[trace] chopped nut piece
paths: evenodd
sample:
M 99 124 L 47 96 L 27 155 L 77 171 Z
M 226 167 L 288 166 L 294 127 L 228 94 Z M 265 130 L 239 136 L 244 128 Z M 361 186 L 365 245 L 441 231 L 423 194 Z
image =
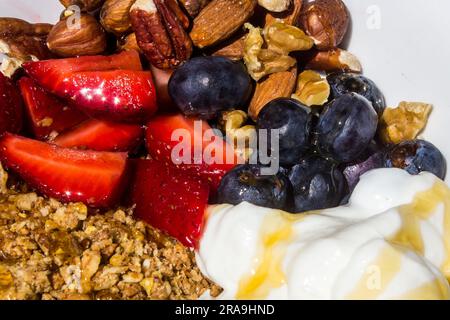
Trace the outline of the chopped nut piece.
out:
M 320 106 L 326 103 L 330 95 L 330 86 L 325 78 L 324 78 L 318 73 L 314 71 L 308 70 L 301 73 L 298 80 L 297 88 L 296 92 L 292 96 L 292 98 L 296 99 L 307 106 Z
M 342 71 L 350 71 L 359 73 L 363 70 L 360 62 L 356 56 L 347 51 L 338 48 L 327 51 L 319 51 L 312 56 L 309 60 L 306 65 L 307 68 L 317 70 L 329 72 Z
M 415 139 L 418 135 L 425 127 L 432 109 L 432 105 L 430 104 L 415 102 L 401 102 L 397 108 L 389 108 L 385 110 L 381 118 L 380 135 L 382 139 L 385 143 L 390 143 L 397 144 L 406 141 Z
M 5 171 L 0 162 L 0 195 L 2 194 L 6 194 L 7 190 L 8 192 L 7 185 L 8 175 L 6 171 Z
M 289 7 L 291 3 L 292 0 L 258 0 L 258 4 L 268 10 L 274 12 L 281 12 L 286 11 Z

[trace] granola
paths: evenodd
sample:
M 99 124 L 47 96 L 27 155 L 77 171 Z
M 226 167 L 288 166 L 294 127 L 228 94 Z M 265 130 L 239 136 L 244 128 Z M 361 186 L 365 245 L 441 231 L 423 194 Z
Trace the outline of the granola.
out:
M 208 290 L 214 296 L 220 292 L 219 288 L 203 277 L 195 263 L 194 253 L 175 240 L 164 235 L 144 223 L 133 218 L 131 209 L 117 209 L 103 214 L 90 212 L 84 204 L 74 203 L 65 205 L 55 200 L 42 198 L 31 192 L 22 193 L 6 188 L 6 173 L 0 168 L 0 299 L 59 299 L 64 300 L 87 299 L 197 299 Z

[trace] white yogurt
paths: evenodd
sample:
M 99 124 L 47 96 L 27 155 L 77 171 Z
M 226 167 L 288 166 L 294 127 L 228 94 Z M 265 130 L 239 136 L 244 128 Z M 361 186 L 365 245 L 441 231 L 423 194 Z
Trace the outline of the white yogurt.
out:
M 450 290 L 447 280 L 450 276 L 450 189 L 436 177 L 427 172 L 415 177 L 399 169 L 381 169 L 369 172 L 361 180 L 347 206 L 299 215 L 292 215 L 279 211 L 243 203 L 237 206 L 225 205 L 210 207 L 206 228 L 197 253 L 197 261 L 203 273 L 225 290 L 219 298 L 228 299 L 445 299 L 450 298 Z

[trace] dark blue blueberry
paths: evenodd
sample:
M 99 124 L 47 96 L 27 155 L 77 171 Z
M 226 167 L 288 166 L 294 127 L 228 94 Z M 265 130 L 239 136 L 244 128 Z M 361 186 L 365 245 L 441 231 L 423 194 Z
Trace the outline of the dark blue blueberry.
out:
M 291 169 L 289 175 L 289 179 L 293 187 L 294 199 L 294 212 L 301 212 L 324 209 L 338 206 L 346 195 L 348 190 L 346 180 L 344 176 L 335 163 L 332 162 L 318 156 L 309 156 Z
M 312 116 L 310 109 L 305 106 L 295 99 L 283 98 L 279 98 L 268 103 L 259 113 L 256 126 L 260 129 L 267 129 L 269 136 L 268 142 L 272 140 L 270 134 L 272 129 L 279 130 L 278 150 L 279 154 L 279 160 L 281 165 L 290 167 L 296 163 L 310 147 L 311 126 Z M 275 151 L 275 146 L 271 145 L 271 150 Z M 272 151 L 272 156 L 275 154 Z
M 366 98 L 354 93 L 351 93 L 340 96 L 326 105 L 319 119 L 316 129 L 316 141 L 319 152 L 325 156 L 330 157 L 339 162 L 347 163 L 356 160 L 366 150 L 376 134 L 378 123 L 378 117 L 370 102 Z
M 252 82 L 243 64 L 239 62 L 234 62 L 229 59 L 222 57 L 215 57 L 210 56 L 194 58 L 188 61 L 174 72 L 169 82 L 169 93 L 176 105 L 185 115 L 192 116 L 199 116 L 203 118 L 208 119 L 215 117 L 219 112 L 227 109 L 240 107 L 246 104 L 252 92 Z
M 333 73 L 327 76 L 327 78 L 331 88 L 331 94 L 332 98 L 336 98 L 344 94 L 350 93 L 352 92 L 357 93 L 363 96 L 371 102 L 378 115 L 381 116 L 385 110 L 386 106 L 385 100 L 383 95 L 379 89 L 373 81 L 362 75 L 354 73 Z
M 431 172 L 444 181 L 447 169 L 446 161 L 442 153 L 432 143 L 422 140 L 414 140 L 412 141 L 407 141 L 394 146 L 390 148 L 386 155 L 386 166 L 404 169 L 412 175 L 416 175 L 424 171 Z
M 281 173 L 274 175 L 264 175 L 262 171 L 263 166 L 257 165 L 251 165 L 247 164 L 238 166 L 226 174 L 222 180 L 218 190 L 218 203 L 226 203 L 236 205 L 242 202 L 246 201 L 255 205 L 277 209 L 290 210 L 292 203 L 292 187 L 287 177 Z

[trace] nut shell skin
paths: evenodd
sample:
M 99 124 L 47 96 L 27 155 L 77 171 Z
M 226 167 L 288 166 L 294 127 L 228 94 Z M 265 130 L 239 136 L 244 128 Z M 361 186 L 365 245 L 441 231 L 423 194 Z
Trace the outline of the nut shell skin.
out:
M 308 35 L 314 39 L 316 47 L 320 50 L 329 50 L 339 46 L 343 40 L 348 29 L 350 18 L 348 11 L 342 0 L 316 0 L 307 4 L 306 4 L 300 18 L 301 24 Z
M 47 40 L 48 49 L 57 55 L 63 57 L 70 57 L 103 54 L 107 47 L 107 43 L 105 31 L 95 18 L 87 14 L 82 14 L 80 18 L 80 28 L 75 27 L 71 28 L 67 25 L 67 20 L 62 20 L 55 25 L 49 34 Z

